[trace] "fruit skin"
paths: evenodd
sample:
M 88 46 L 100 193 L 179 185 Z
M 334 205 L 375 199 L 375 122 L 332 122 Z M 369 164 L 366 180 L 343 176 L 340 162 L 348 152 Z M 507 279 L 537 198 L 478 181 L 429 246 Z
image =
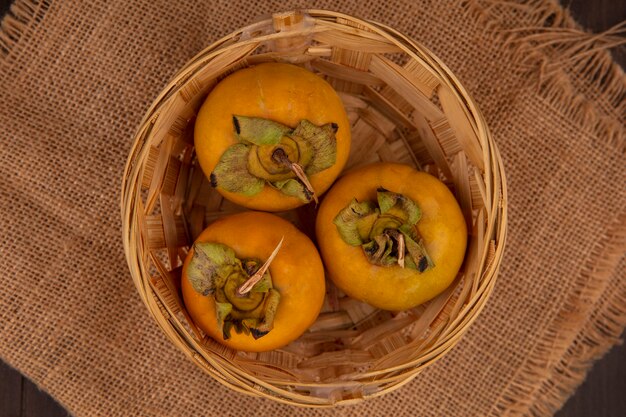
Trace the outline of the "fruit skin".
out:
M 322 306 L 325 294 L 325 286 L 323 265 L 316 248 L 307 236 L 286 220 L 271 214 L 259 212 L 245 212 L 219 219 L 208 226 L 199 236 L 196 242 L 217 242 L 231 247 L 239 259 L 250 258 L 267 259 L 280 240 L 284 236 L 283 245 L 269 268 L 274 287 L 280 292 L 281 298 L 274 322 L 274 328 L 266 335 L 256 340 L 252 336 L 233 332 L 230 339 L 224 340 L 217 324 L 214 299 L 211 295 L 203 296 L 193 289 L 187 275 L 186 270 L 193 254 L 193 248 L 187 256 L 183 266 L 181 285 L 185 305 L 190 315 L 199 328 L 219 342 L 234 349 L 254 352 L 267 351 L 281 347 L 298 338 L 316 319 Z
M 445 185 L 434 177 L 405 165 L 388 163 L 376 163 L 354 170 L 342 177 L 332 188 L 321 203 L 316 222 L 317 241 L 329 276 L 339 288 L 352 297 L 382 309 L 396 311 L 408 309 L 430 300 L 448 287 L 456 276 L 463 262 L 467 240 L 467 227 L 461 210 L 453 195 Z M 333 221 L 338 212 L 349 204 L 351 199 L 376 201 L 376 191 L 378 187 L 402 194 L 414 200 L 422 210 L 422 217 L 416 226 L 424 240 L 426 249 L 436 266 L 420 274 L 414 270 L 397 266 L 383 267 L 370 264 L 359 246 L 350 246 L 342 240 Z
M 337 156 L 335 164 L 331 167 L 308 178 L 319 197 L 327 190 L 342 170 L 349 155 L 351 137 L 349 121 L 341 100 L 330 84 L 318 76 L 302 68 L 293 65 L 280 63 L 266 63 L 237 71 L 219 83 L 211 92 L 202 106 L 197 116 L 194 134 L 196 153 L 202 169 L 207 177 L 214 169 L 224 151 L 237 142 L 233 126 L 233 115 L 267 118 L 294 128 L 301 119 L 307 119 L 318 126 L 328 123 L 335 123 L 340 127 L 336 133 L 337 145 Z M 281 211 L 296 208 L 306 203 L 295 197 L 287 196 L 266 184 L 261 192 L 253 196 L 246 196 L 216 188 L 224 197 L 235 203 L 251 209 L 269 211 Z

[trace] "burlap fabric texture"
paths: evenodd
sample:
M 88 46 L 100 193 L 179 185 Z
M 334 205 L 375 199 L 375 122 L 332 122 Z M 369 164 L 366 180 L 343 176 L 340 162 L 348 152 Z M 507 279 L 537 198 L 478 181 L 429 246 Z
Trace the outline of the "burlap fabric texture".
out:
M 615 40 L 611 33 L 596 38 L 582 32 L 558 4 L 547 0 L 518 3 L 501 1 L 326 1 L 299 5 L 340 11 L 388 24 L 420 41 L 446 62 L 474 96 L 487 119 L 505 160 L 510 196 L 508 247 L 497 286 L 485 310 L 453 351 L 400 390 L 357 406 L 326 410 L 299 409 L 231 392 L 197 369 L 165 339 L 144 308 L 129 277 L 121 243 L 119 200 L 122 172 L 133 133 L 147 107 L 178 68 L 210 42 L 266 14 L 295 7 L 293 2 L 85 1 L 17 0 L 0 31 L 0 235 L 2 283 L 0 287 L 0 356 L 34 380 L 77 416 L 290 415 L 408 415 L 433 416 L 506 415 L 551 415 L 582 381 L 590 364 L 616 342 L 626 322 L 624 263 L 626 183 L 624 160 L 625 77 L 603 49 Z

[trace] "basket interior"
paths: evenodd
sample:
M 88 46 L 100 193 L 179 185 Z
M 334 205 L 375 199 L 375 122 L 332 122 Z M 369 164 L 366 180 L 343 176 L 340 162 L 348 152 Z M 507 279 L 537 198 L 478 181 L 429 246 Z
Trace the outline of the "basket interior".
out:
M 501 192 L 496 153 L 482 124 L 454 82 L 433 57 L 393 32 L 344 16 L 311 12 L 309 16 L 295 13 L 276 15 L 221 40 L 192 60 L 157 101 L 140 132 L 130 162 L 137 167 L 136 184 L 127 185 L 124 198 L 132 201 L 132 214 L 140 292 L 143 288 L 148 306 L 178 345 L 219 379 L 236 388 L 302 404 L 319 405 L 350 401 L 384 393 L 398 386 L 450 349 L 478 312 L 493 284 L 502 244 L 502 217 L 499 211 Z M 455 194 L 466 218 L 470 232 L 465 263 L 454 283 L 438 297 L 413 309 L 398 313 L 379 310 L 346 296 L 327 279 L 327 298 L 318 320 L 302 337 L 282 349 L 264 353 L 235 352 L 206 337 L 190 320 L 179 292 L 182 261 L 195 238 L 214 218 L 246 210 L 226 200 L 212 188 L 196 161 L 193 146 L 193 126 L 196 112 L 209 91 L 220 79 L 241 68 L 270 60 L 296 63 L 324 77 L 340 93 L 352 126 L 352 148 L 345 170 L 378 161 L 391 161 L 406 164 L 439 177 Z M 277 214 L 290 220 L 314 241 L 315 207 L 311 205 Z

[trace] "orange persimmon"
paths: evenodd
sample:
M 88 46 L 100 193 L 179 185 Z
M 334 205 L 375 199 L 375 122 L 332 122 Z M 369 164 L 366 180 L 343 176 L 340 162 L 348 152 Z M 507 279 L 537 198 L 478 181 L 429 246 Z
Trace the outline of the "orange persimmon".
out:
M 448 188 L 435 177 L 405 165 L 388 163 L 378 163 L 359 168 L 343 176 L 326 195 L 320 207 L 316 222 L 316 231 L 319 247 L 329 276 L 336 285 L 348 295 L 382 309 L 397 311 L 411 308 L 433 298 L 447 288 L 455 278 L 463 262 L 467 239 L 467 227 L 459 205 Z
M 328 189 L 346 164 L 350 147 L 350 125 L 341 100 L 335 91 L 324 79 L 301 67 L 282 63 L 265 63 L 237 71 L 224 79 L 209 93 L 197 116 L 194 133 L 195 148 L 201 168 L 222 195 L 233 202 L 251 209 L 269 211 L 283 211 L 306 204 Z
M 246 351 L 267 351 L 286 345 L 300 336 L 315 320 L 321 308 L 325 293 L 324 269 L 316 248 L 310 239 L 289 222 L 275 215 L 259 212 L 245 212 L 221 218 L 212 223 L 199 235 L 184 262 L 182 276 L 182 292 L 185 305 L 194 322 L 206 333 L 219 342 L 234 349 Z M 258 271 L 263 277 L 244 295 L 239 292 L 250 277 Z M 271 257 L 279 242 L 282 242 L 265 273 L 258 268 Z

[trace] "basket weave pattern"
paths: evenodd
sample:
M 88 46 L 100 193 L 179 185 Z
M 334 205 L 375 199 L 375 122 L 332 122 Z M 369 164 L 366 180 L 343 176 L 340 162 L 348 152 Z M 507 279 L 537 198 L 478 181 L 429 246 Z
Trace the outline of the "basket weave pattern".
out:
M 397 389 L 452 348 L 481 310 L 493 288 L 501 260 L 506 234 L 506 185 L 500 156 L 477 107 L 452 73 L 426 49 L 388 27 L 329 11 L 283 12 L 225 37 L 200 53 L 181 70 L 154 103 L 141 124 L 125 172 L 122 199 L 125 250 L 135 285 L 154 318 L 172 341 L 209 374 L 235 390 L 298 405 L 325 406 L 359 401 Z M 193 126 L 196 112 L 213 86 L 230 73 L 253 64 L 274 61 L 300 64 L 326 78 L 340 94 L 352 125 L 352 147 L 346 170 L 376 161 L 400 162 L 428 172 L 442 179 L 455 192 L 471 232 L 464 266 L 452 286 L 428 303 L 398 314 L 379 310 L 345 296 L 328 281 L 326 302 L 316 323 L 299 339 L 283 349 L 262 353 L 236 352 L 213 341 L 194 325 L 185 309 L 178 289 L 183 258 L 197 235 L 215 218 L 243 210 L 213 191 L 196 161 L 193 146 Z M 297 224 L 306 233 L 313 236 L 314 209 L 309 206 L 279 214 Z

